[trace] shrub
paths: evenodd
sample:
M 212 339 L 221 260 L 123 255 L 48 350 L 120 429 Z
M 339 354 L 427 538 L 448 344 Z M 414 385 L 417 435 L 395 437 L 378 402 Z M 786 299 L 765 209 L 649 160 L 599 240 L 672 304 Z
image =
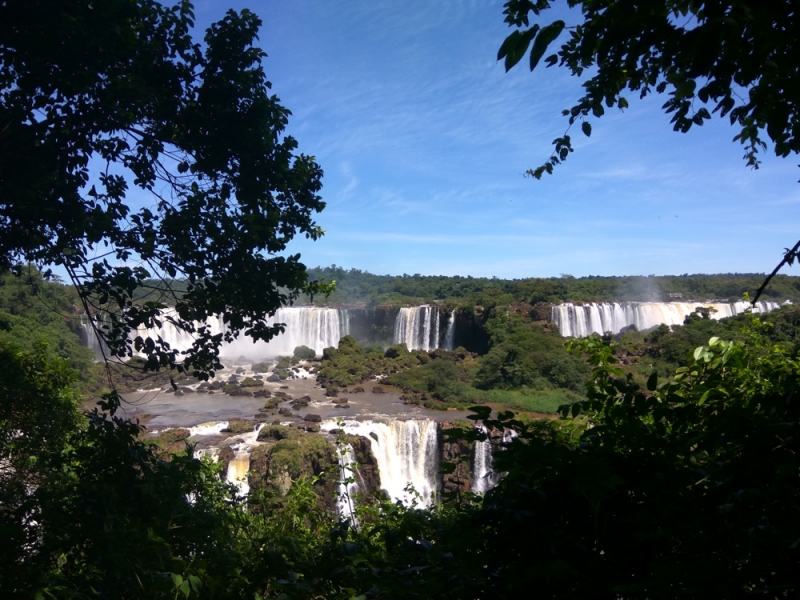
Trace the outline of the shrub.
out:
M 302 345 L 295 348 L 293 355 L 297 358 L 303 360 L 309 360 L 315 358 L 316 354 L 314 350 L 304 345 Z
M 255 387 L 264 386 L 263 381 L 247 377 L 239 384 L 243 387 Z

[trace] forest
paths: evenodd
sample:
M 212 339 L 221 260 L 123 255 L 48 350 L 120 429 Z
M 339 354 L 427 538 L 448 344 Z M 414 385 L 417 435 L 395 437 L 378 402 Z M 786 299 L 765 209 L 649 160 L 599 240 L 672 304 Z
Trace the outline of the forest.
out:
M 714 299 L 729 302 L 740 300 L 746 292 L 752 299 L 765 278 L 763 274 L 687 274 L 672 276 L 622 277 L 572 277 L 566 274 L 556 278 L 533 278 L 510 280 L 491 278 L 475 278 L 467 276 L 375 275 L 355 269 L 346 269 L 333 265 L 329 267 L 308 269 L 309 275 L 316 280 L 336 282 L 336 289 L 326 298 L 317 301 L 338 304 L 365 303 L 397 305 L 439 302 L 446 305 L 463 306 L 485 306 L 508 304 L 515 302 L 535 303 L 650 301 L 705 301 Z M 800 277 L 788 275 L 777 275 L 763 293 L 763 300 L 800 300 Z
M 703 309 L 686 315 L 684 324 L 567 339 L 535 309 L 553 302 L 740 299 L 766 283 L 763 299 L 797 300 L 797 277 L 750 274 L 519 279 L 374 275 L 335 267 L 310 269 L 288 248 L 295 235 L 315 241 L 325 233 L 315 216 L 324 209 L 321 167 L 286 130 L 291 112 L 270 89 L 259 44 L 260 18 L 248 9 L 230 10 L 197 37 L 193 4 L 186 0 L 169 7 L 153 0 L 0 2 L 0 540 L 0 596 L 11 598 L 407 599 L 570 598 L 790 598 L 800 590 L 800 395 L 800 308 L 788 303 L 771 312 L 715 320 Z M 507 71 L 527 56 L 531 71 L 542 63 L 584 78 L 582 97 L 562 114 L 587 137 L 606 108 L 629 106 L 623 92 L 667 94 L 663 110 L 683 134 L 718 114 L 735 128 L 748 165 L 756 167 L 768 139 L 779 158 L 798 154 L 797 21 L 793 2 L 570 1 L 578 25 L 546 20 L 550 1 L 508 0 L 504 20 L 513 30 L 497 51 Z M 431 504 L 409 483 L 405 502 L 383 493 L 373 437 L 349 434 L 344 419 L 322 432 L 320 414 L 282 424 L 279 411 L 297 364 L 317 378 L 331 404 L 343 386 L 357 395 L 373 377 L 402 391 L 402 404 L 443 414 L 467 408 L 468 418 L 427 422 L 443 460 L 431 462 L 443 489 Z M 238 366 L 221 381 L 223 347 L 238 340 L 267 342 L 284 331 L 269 315 L 312 298 L 320 304 L 398 307 L 427 301 L 470 316 L 482 341 L 473 347 L 422 350 L 345 335 L 314 358 L 304 345 L 273 363 Z M 250 455 L 249 494 L 224 473 L 238 459 L 232 446 L 214 456 L 198 453 L 188 427 L 149 431 L 146 421 L 126 418 L 126 390 L 150 386 L 179 403 L 190 383 L 225 404 L 246 399 L 260 405 L 257 416 L 226 421 L 225 434 L 251 434 L 260 445 Z M 493 484 L 478 492 L 458 483 L 481 448 L 492 460 Z M 567 132 L 555 140 L 552 156 L 527 174 L 540 180 L 576 150 Z M 137 332 L 166 324 L 192 339 L 184 350 Z M 84 346 L 86 326 L 103 340 L 103 361 Z M 800 258 L 800 242 L 785 252 L 774 273 Z M 395 430 L 422 429 L 415 419 L 393 420 Z

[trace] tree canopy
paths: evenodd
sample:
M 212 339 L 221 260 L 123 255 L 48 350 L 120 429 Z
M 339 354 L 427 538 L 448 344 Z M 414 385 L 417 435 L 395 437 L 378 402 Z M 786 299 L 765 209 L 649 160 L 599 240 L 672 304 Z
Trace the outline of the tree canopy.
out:
M 531 71 L 543 61 L 548 67 L 557 65 L 577 76 L 592 74 L 584 81 L 585 95 L 563 113 L 571 126 L 579 121 L 584 135 L 591 135 L 590 117 L 600 118 L 608 108 L 626 109 L 629 100 L 623 95 L 627 90 L 643 97 L 653 92 L 670 96 L 663 106 L 676 131 L 685 132 L 695 125 L 701 126 L 715 112 L 739 129 L 734 138 L 744 146 L 747 165 L 758 167 L 758 153 L 766 149 L 770 139 L 778 156 L 785 157 L 800 151 L 800 69 L 795 58 L 800 50 L 799 25 L 795 4 L 789 0 L 754 3 L 735 0 L 717 2 L 680 0 L 566 0 L 569 7 L 581 11 L 574 24 L 560 20 L 531 24 L 530 13 L 537 20 L 552 6 L 548 0 L 509 0 L 505 5 L 506 22 L 517 29 L 506 38 L 498 53 L 508 71 L 528 54 Z M 568 132 L 554 141 L 555 151 L 545 163 L 527 172 L 537 179 L 564 160 L 573 149 Z M 548 48 L 564 31 L 568 34 L 557 52 L 547 55 Z
M 98 323 L 113 355 L 124 357 L 136 352 L 148 355 L 148 368 L 178 364 L 204 374 L 219 366 L 216 349 L 223 340 L 244 330 L 255 339 L 268 339 L 281 329 L 264 324 L 264 317 L 311 287 L 298 255 L 284 255 L 288 242 L 298 233 L 316 240 L 323 233 L 312 217 L 325 206 L 320 197 L 322 171 L 313 157 L 297 153 L 297 141 L 284 133 L 290 113 L 271 92 L 262 63 L 266 55 L 256 44 L 260 19 L 249 10 L 231 11 L 206 31 L 202 44 L 193 39 L 193 6 L 184 0 L 171 7 L 151 0 L 99 1 L 9 0 L 0 6 L 0 270 L 28 260 L 42 267 L 58 265 L 68 272 L 88 313 L 106 313 Z M 127 337 L 139 325 L 153 326 L 166 303 L 176 307 L 170 319 L 198 340 L 186 356 L 179 356 L 160 341 Z M 165 285 L 145 301 L 131 302 L 152 277 L 185 279 L 186 287 L 177 294 Z M 201 324 L 211 314 L 222 314 L 229 330 L 215 336 Z

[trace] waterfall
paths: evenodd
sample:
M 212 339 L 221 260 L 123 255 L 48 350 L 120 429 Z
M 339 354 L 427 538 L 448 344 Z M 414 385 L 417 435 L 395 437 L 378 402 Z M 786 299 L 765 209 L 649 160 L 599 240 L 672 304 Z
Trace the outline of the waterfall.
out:
M 490 489 L 496 486 L 500 477 L 493 468 L 493 459 L 492 454 L 491 437 L 484 440 L 475 442 L 473 457 L 472 479 L 471 490 L 476 493 L 484 494 Z M 488 430 L 483 424 L 477 427 L 484 433 L 488 435 Z
M 362 436 L 370 440 L 371 449 L 377 461 L 382 487 L 393 501 L 399 500 L 409 505 L 414 498 L 404 490 L 410 483 L 421 497 L 420 504 L 428 507 L 436 498 L 439 487 L 439 475 L 438 426 L 434 420 L 401 420 L 393 419 L 388 421 L 372 420 L 345 420 L 343 426 L 334 419 L 327 419 L 321 425 L 321 430 L 342 429 L 348 434 Z
M 353 524 L 358 524 L 354 512 L 355 504 L 354 496 L 360 489 L 357 481 L 358 473 L 357 473 L 355 457 L 351 444 L 345 444 L 342 448 L 338 450 L 339 456 L 339 479 L 337 505 L 337 513 L 344 519 L 348 520 Z
M 750 303 L 739 301 L 732 303 L 663 302 L 590 303 L 579 305 L 568 303 L 553 305 L 551 311 L 551 321 L 556 324 L 564 337 L 585 337 L 594 333 L 602 334 L 608 332 L 615 334 L 625 327 L 633 325 L 640 331 L 649 329 L 662 325 L 682 325 L 686 317 L 698 308 L 712 308 L 711 319 L 720 319 L 742 314 L 750 307 Z M 756 313 L 765 313 L 781 307 L 777 302 L 759 301 L 753 310 Z
M 98 338 L 91 321 L 91 317 L 85 313 L 80 316 L 80 325 L 81 337 L 84 344 L 95 353 L 95 358 L 99 361 L 103 359 L 103 345 Z
M 230 445 L 231 450 L 234 452 L 234 456 L 228 465 L 225 480 L 238 488 L 238 496 L 248 496 L 250 489 L 248 478 L 248 474 L 250 466 L 250 456 L 254 448 L 259 445 L 257 440 L 259 432 L 266 425 L 262 423 L 254 427 L 252 431 L 246 433 L 233 436 L 229 438 L 238 442 Z M 203 424 L 201 431 L 214 431 L 218 429 L 219 424 Z
M 189 427 L 190 437 L 222 435 L 221 431 L 229 426 L 229 421 L 210 421 L 195 426 Z
M 289 307 L 278 309 L 273 317 L 267 320 L 267 324 L 285 323 L 284 333 L 280 334 L 267 343 L 260 342 L 253 343 L 252 338 L 243 335 L 231 342 L 223 344 L 220 351 L 223 356 L 236 358 L 242 355 L 256 359 L 272 356 L 291 355 L 296 347 L 303 345 L 313 349 L 317 354 L 321 354 L 324 348 L 338 345 L 340 338 L 349 334 L 349 315 L 347 309 L 338 309 L 311 307 Z M 194 336 L 178 329 L 166 320 L 162 320 L 162 327 L 150 329 L 142 327 L 131 333 L 132 338 L 138 336 L 155 338 L 160 337 L 173 348 L 183 351 L 191 347 L 194 340 Z M 228 328 L 219 315 L 206 320 L 206 325 L 214 335 L 226 332 Z M 168 310 L 163 313 L 167 318 L 175 312 Z
M 474 447 L 472 465 L 472 477 L 471 492 L 484 494 L 498 484 L 502 475 L 494 470 L 491 437 L 487 437 L 485 441 L 476 441 Z M 502 436 L 502 448 L 510 444 L 518 435 L 517 431 L 510 429 L 505 429 Z M 476 427 L 486 434 L 489 435 L 487 428 L 481 424 Z
M 247 475 L 249 470 L 250 462 L 250 449 L 238 449 L 238 446 L 231 446 L 234 451 L 234 458 L 229 462 L 226 477 L 227 482 L 237 487 L 239 496 L 248 496 L 250 488 Z
M 394 327 L 393 344 L 405 343 L 409 350 L 421 349 L 427 351 L 439 348 L 439 308 L 435 306 L 423 305 L 414 307 L 405 307 L 400 309 L 396 318 Z
M 455 331 L 456 315 L 456 311 L 457 310 L 453 309 L 450 314 L 445 336 L 444 349 L 451 351 L 455 350 Z

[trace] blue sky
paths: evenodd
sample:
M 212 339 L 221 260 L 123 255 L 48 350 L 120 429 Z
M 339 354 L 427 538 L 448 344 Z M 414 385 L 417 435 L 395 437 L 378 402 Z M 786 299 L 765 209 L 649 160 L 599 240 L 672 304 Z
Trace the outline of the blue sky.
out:
M 551 154 L 551 143 L 568 125 L 560 113 L 580 96 L 580 81 L 561 69 L 538 69 L 532 74 L 523 63 L 507 74 L 496 60 L 497 49 L 510 30 L 503 21 L 503 1 L 383 1 L 263 0 L 247 3 L 216 0 L 195 3 L 198 26 L 203 28 L 230 8 L 250 8 L 264 20 L 260 43 L 268 54 L 264 67 L 281 102 L 293 112 L 287 132 L 297 138 L 302 152 L 315 156 L 325 172 L 323 194 L 327 207 L 317 218 L 327 234 L 317 242 L 298 241 L 291 246 L 308 266 L 338 265 L 383 274 L 412 273 L 516 278 L 560 275 L 631 275 L 770 271 L 800 232 L 797 158 L 778 159 L 766 154 L 760 171 L 746 168 L 739 145 L 731 141 L 736 131 L 720 118 L 687 134 L 675 133 L 660 108 L 666 98 L 631 99 L 631 109 L 594 120 L 591 139 L 575 131 L 576 152 L 551 175 L 538 181 L 522 176 L 526 169 L 540 165 Z

